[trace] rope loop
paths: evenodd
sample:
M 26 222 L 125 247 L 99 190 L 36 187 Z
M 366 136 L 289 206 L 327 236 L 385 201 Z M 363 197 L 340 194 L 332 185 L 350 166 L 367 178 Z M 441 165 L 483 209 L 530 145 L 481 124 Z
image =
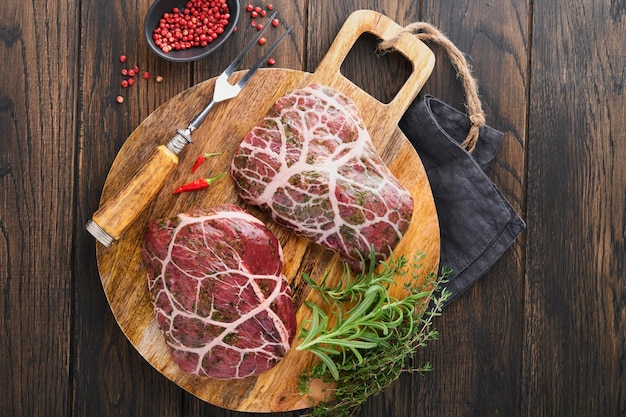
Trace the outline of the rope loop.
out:
M 471 154 L 474 149 L 479 136 L 479 130 L 486 122 L 485 115 L 478 94 L 478 84 L 471 72 L 471 68 L 464 55 L 448 37 L 439 30 L 430 24 L 425 22 L 416 22 L 410 24 L 403 28 L 399 34 L 392 38 L 379 44 L 379 49 L 383 52 L 390 51 L 402 36 L 411 35 L 416 36 L 420 41 L 433 43 L 443 47 L 450 60 L 457 72 L 457 76 L 461 81 L 466 97 L 466 108 L 471 124 L 468 134 L 466 138 L 461 145 Z

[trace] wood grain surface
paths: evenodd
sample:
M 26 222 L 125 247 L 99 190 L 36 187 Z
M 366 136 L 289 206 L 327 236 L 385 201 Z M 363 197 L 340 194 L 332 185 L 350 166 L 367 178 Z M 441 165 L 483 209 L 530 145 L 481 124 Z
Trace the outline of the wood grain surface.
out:
M 551 1 L 403 0 L 390 1 L 272 0 L 284 25 L 294 24 L 294 31 L 276 52 L 277 68 L 314 72 L 349 13 L 359 9 L 375 9 L 402 25 L 423 19 L 441 29 L 470 58 L 489 125 L 506 133 L 488 175 L 528 222 L 528 229 L 485 276 L 446 308 L 435 324 L 440 333 L 438 340 L 419 352 L 416 362 L 431 361 L 435 370 L 425 375 L 403 375 L 391 388 L 367 402 L 357 416 L 379 417 L 434 416 L 466 417 L 623 416 L 626 409 L 625 359 L 626 343 L 625 231 L 626 217 L 624 62 L 626 54 L 626 9 L 620 0 Z M 128 341 L 111 312 L 98 273 L 94 240 L 83 228 L 98 206 L 104 182 L 124 142 L 140 123 L 167 100 L 222 71 L 254 32 L 243 14 L 236 34 L 220 53 L 192 64 L 176 64 L 155 58 L 142 38 L 143 17 L 153 0 L 108 0 L 24 1 L 7 0 L 0 9 L 0 53 L 3 75 L 0 79 L 0 343 L 0 410 L 10 416 L 267 417 L 262 413 L 243 413 L 219 408 L 186 392 L 153 368 Z M 387 103 L 410 73 L 410 65 L 396 54 L 377 56 L 373 37 L 361 37 L 342 65 L 342 73 L 372 95 Z M 438 61 L 423 90 L 463 111 L 464 94 L 444 53 L 435 45 L 430 45 Z M 142 80 L 129 90 L 120 87 L 120 53 L 165 81 Z M 273 416 L 294 417 L 302 412 L 281 412 Z M 126 101 L 120 106 L 114 99 L 120 93 Z
M 98 265 L 104 289 L 112 311 L 121 329 L 143 357 L 169 379 L 201 399 L 225 408 L 242 411 L 265 412 L 305 409 L 325 398 L 325 393 L 315 390 L 304 396 L 297 389 L 300 374 L 315 364 L 315 355 L 292 348 L 298 345 L 298 333 L 290 351 L 275 368 L 257 377 L 223 381 L 186 375 L 172 361 L 152 310 L 140 250 L 148 221 L 226 203 L 244 205 L 229 178 L 217 182 L 206 191 L 178 196 L 171 195 L 174 188 L 193 179 L 190 171 L 196 155 L 208 152 L 222 152 L 221 156 L 206 161 L 202 168 L 213 174 L 229 171 L 231 160 L 242 139 L 263 116 L 279 97 L 295 89 L 314 83 L 331 86 L 351 98 L 359 109 L 377 150 L 394 175 L 414 195 L 414 212 L 410 227 L 395 249 L 396 253 L 411 256 L 417 251 L 425 253 L 421 273 L 426 274 L 437 270 L 440 250 L 438 220 L 427 177 L 418 155 L 396 125 L 430 74 L 434 64 L 434 55 L 424 44 L 410 37 L 397 47 L 413 65 L 413 71 L 392 101 L 385 105 L 364 92 L 340 74 L 341 63 L 361 34 L 367 31 L 385 40 L 395 36 L 402 27 L 379 13 L 364 10 L 353 12 L 345 23 L 315 73 L 276 69 L 259 70 L 238 97 L 217 105 L 193 134 L 193 140 L 179 166 L 166 180 L 163 188 L 117 243 L 109 248 L 97 245 Z M 204 106 L 215 90 L 215 79 L 211 79 L 177 95 L 146 118 L 124 143 L 113 164 L 104 187 L 101 204 L 107 204 L 135 176 L 134 172 L 169 135 L 173 135 L 176 126 L 184 127 Z M 331 308 L 301 279 L 302 272 L 318 278 L 331 271 L 328 283 L 334 285 L 339 282 L 343 268 L 337 257 L 273 224 L 269 215 L 247 206 L 274 231 L 282 245 L 285 260 L 283 271 L 293 291 L 299 325 L 311 317 L 310 310 L 303 305 L 306 299 L 327 310 Z M 409 276 L 400 279 L 389 291 L 397 297 L 405 296 L 403 285 Z M 243 74 L 233 75 L 233 82 Z M 135 201 L 127 201 L 130 208 Z

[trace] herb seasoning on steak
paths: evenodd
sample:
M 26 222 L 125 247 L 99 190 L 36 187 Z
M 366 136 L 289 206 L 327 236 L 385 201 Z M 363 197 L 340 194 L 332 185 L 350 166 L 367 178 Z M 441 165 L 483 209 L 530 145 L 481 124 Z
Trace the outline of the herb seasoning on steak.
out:
M 148 271 L 148 286 L 156 317 L 174 361 L 184 372 L 218 379 L 243 378 L 259 374 L 273 367 L 288 351 L 297 327 L 290 289 L 282 272 L 282 249 L 274 234 L 259 220 L 240 207 L 224 204 L 205 213 L 195 212 L 152 222 L 148 226 L 141 252 Z
M 308 239 L 334 251 L 357 272 L 362 268 L 361 256 L 367 258 L 373 246 L 378 261 L 386 258 L 409 227 L 413 210 L 413 197 L 392 174 L 377 153 L 356 106 L 348 97 L 326 86 L 314 84 L 282 96 L 260 123 L 244 138 L 232 161 L 231 172 L 238 193 L 245 201 L 269 211 L 277 223 Z

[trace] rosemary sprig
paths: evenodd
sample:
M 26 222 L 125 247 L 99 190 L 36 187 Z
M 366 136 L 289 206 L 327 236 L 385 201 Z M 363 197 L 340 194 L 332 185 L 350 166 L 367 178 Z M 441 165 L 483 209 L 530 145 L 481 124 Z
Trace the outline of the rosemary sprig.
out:
M 433 318 L 439 315 L 443 304 L 450 294 L 443 289 L 439 298 L 431 298 L 440 289 L 450 271 L 444 270 L 442 277 L 430 272 L 422 281 L 418 272 L 424 254 L 416 254 L 410 264 L 404 255 L 397 258 L 392 254 L 377 273 L 372 252 L 369 261 L 369 267 L 359 274 L 352 276 L 350 269 L 346 266 L 338 284 L 332 287 L 327 285 L 328 273 L 317 283 L 307 275 L 302 276 L 332 308 L 337 323 L 329 329 L 330 318 L 323 309 L 313 303 L 307 302 L 307 307 L 311 309 L 312 317 L 303 323 L 300 330 L 301 343 L 295 349 L 311 351 L 322 360 L 310 370 L 301 375 L 300 392 L 307 393 L 309 379 L 320 379 L 325 382 L 335 382 L 334 400 L 319 404 L 311 410 L 311 416 L 351 416 L 369 396 L 378 394 L 386 388 L 404 372 L 425 372 L 431 369 L 430 363 L 415 368 L 410 361 L 417 349 L 436 339 L 438 334 L 432 327 Z M 410 272 L 411 280 L 404 286 L 410 294 L 401 300 L 391 296 L 388 291 L 390 285 L 395 285 L 395 279 Z M 344 303 L 350 303 L 351 307 L 347 312 L 343 312 Z M 435 308 L 426 309 L 431 300 Z

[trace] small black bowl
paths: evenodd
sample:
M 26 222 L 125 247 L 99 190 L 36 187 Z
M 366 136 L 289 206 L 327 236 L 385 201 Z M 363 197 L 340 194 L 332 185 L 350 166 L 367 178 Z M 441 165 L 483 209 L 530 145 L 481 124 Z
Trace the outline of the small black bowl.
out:
M 171 13 L 173 8 L 176 7 L 183 10 L 188 0 L 157 0 L 150 8 L 146 16 L 144 23 L 144 34 L 147 42 L 152 51 L 158 56 L 170 61 L 179 62 L 189 62 L 197 60 L 207 56 L 220 48 L 233 32 L 237 24 L 240 12 L 240 4 L 238 0 L 226 0 L 230 14 L 229 22 L 223 33 L 218 36 L 216 40 L 203 47 L 194 47 L 183 50 L 172 50 L 166 53 L 161 50 L 155 43 L 153 39 L 153 32 L 159 24 L 159 22 L 164 13 Z

